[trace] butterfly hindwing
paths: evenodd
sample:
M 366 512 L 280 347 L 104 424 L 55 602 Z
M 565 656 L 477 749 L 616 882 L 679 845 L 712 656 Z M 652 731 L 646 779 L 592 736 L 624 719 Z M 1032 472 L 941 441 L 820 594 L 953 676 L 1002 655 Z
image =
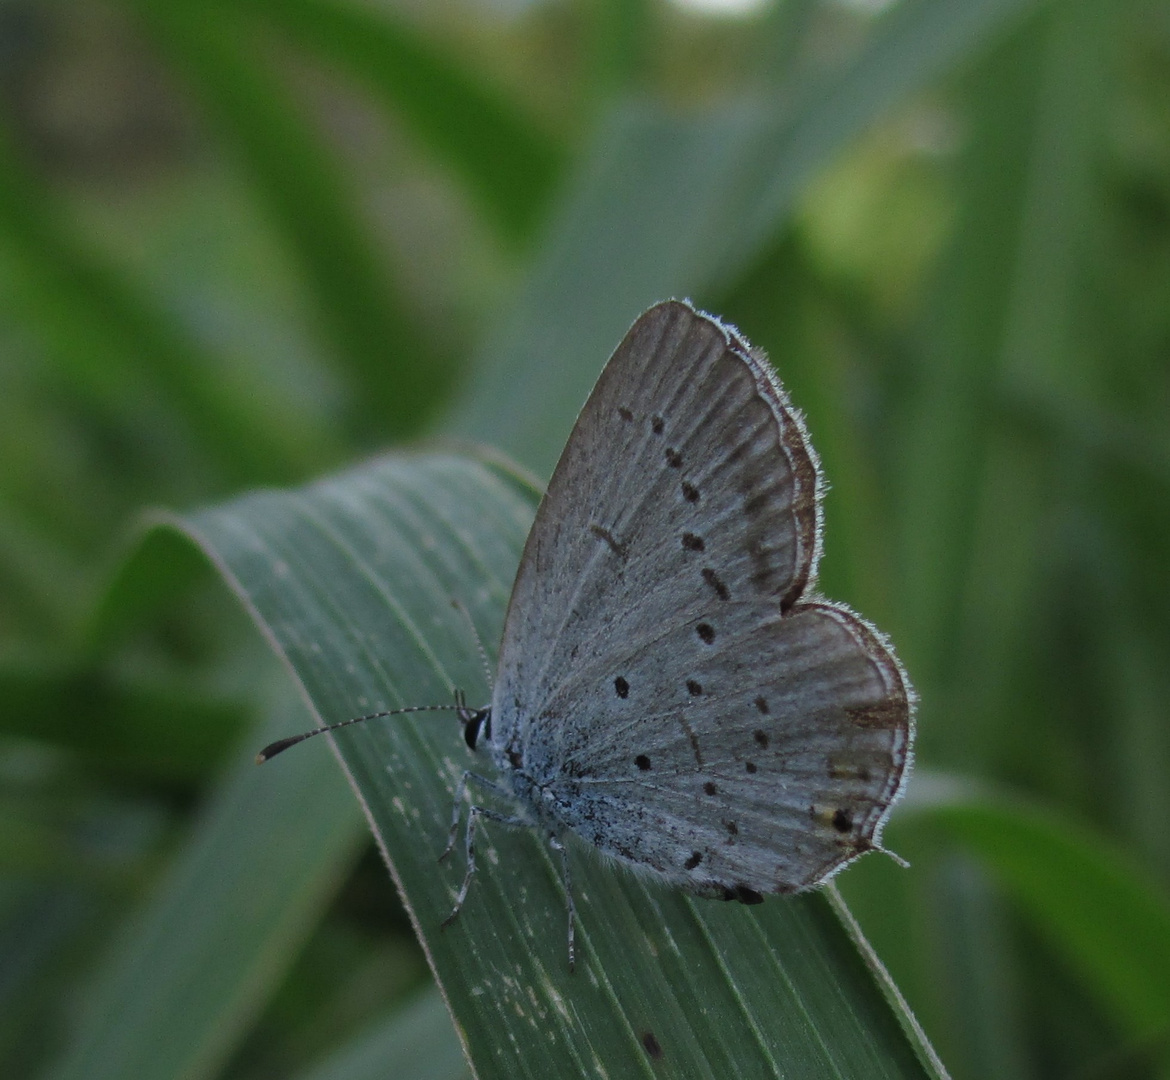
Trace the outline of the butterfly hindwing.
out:
M 901 670 L 875 632 L 845 608 L 826 604 L 799 605 L 782 616 L 751 603 L 754 617 L 729 626 L 710 616 L 723 647 L 707 647 L 690 624 L 677 627 L 620 664 L 623 693 L 618 694 L 608 673 L 593 671 L 550 705 L 556 713 L 579 709 L 592 719 L 582 732 L 570 719 L 572 746 L 558 741 L 559 773 L 551 788 L 562 798 L 566 823 L 602 851 L 656 871 L 698 892 L 742 885 L 760 893 L 792 891 L 815 883 L 875 845 L 887 810 L 905 776 L 910 744 L 909 701 Z M 535 732 L 537 757 L 543 732 Z

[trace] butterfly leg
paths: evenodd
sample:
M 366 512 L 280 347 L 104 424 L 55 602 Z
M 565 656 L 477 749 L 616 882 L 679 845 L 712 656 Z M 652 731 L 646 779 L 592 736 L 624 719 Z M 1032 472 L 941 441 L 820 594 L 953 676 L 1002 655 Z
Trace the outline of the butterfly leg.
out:
M 440 862 L 444 861 L 453 851 L 457 837 L 463 802 L 469 783 L 473 781 L 485 789 L 505 799 L 511 799 L 510 795 L 504 788 L 485 777 L 470 771 L 464 771 L 456 789 L 453 802 L 452 818 L 448 836 L 448 842 L 443 852 L 439 857 Z
M 549 844 L 552 849 L 560 853 L 562 866 L 562 874 L 567 900 L 568 924 L 567 941 L 570 973 L 575 969 L 575 906 L 571 884 L 568 851 L 566 847 L 556 834 L 549 833 Z
M 532 823 L 528 818 L 503 814 L 487 807 L 472 805 L 468 812 L 465 849 L 466 859 L 465 875 L 451 912 L 441 924 L 444 929 L 457 918 L 466 899 L 475 870 L 476 858 L 474 839 L 476 824 L 481 817 L 509 826 L 531 827 Z

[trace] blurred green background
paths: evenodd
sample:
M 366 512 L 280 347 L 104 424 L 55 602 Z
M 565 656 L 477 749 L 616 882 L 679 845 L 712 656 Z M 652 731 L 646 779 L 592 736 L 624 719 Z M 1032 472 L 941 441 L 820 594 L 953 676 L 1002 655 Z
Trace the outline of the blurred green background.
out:
M 842 890 L 954 1076 L 1107 1078 L 1170 1076 L 1170 5 L 1134 0 L 901 0 L 689 0 L 187 0 L 4 0 L 0 5 L 0 1076 L 40 1076 L 66 1047 L 91 985 L 185 849 L 210 791 L 275 702 L 280 675 L 238 604 L 177 550 L 138 567 L 132 598 L 111 586 L 145 507 L 195 508 L 256 486 L 298 484 L 399 444 L 435 435 L 490 443 L 545 477 L 604 358 L 639 311 L 665 295 L 689 295 L 766 349 L 808 421 L 830 481 L 823 587 L 889 630 L 921 694 L 918 777 L 886 837 L 914 869 L 867 859 L 840 879 Z M 180 1074 L 224 1078 L 360 1074 L 372 1023 L 407 1057 L 423 1039 L 431 1075 L 459 1075 L 460 1061 L 409 926 L 373 847 L 352 842 L 295 898 L 283 947 L 250 975 L 228 1024 Z M 291 731 L 308 718 L 279 705 Z

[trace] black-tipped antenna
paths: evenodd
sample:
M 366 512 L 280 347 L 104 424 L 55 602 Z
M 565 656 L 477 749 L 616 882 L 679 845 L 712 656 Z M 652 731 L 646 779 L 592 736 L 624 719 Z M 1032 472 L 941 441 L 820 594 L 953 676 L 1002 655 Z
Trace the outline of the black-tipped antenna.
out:
M 278 740 L 263 748 L 255 757 L 256 764 L 262 764 L 278 754 L 297 744 L 315 736 L 364 721 L 403 714 L 430 711 L 457 711 L 465 722 L 473 718 L 482 710 L 468 709 L 464 700 L 458 694 L 456 702 L 450 705 L 433 705 L 415 706 L 373 713 L 328 725 L 297 735 Z

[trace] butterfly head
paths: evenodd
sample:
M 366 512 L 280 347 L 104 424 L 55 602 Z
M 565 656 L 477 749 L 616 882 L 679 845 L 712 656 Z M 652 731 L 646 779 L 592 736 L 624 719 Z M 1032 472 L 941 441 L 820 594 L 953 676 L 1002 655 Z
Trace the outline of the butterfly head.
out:
M 467 745 L 472 751 L 476 750 L 481 735 L 490 742 L 491 738 L 491 707 L 472 708 L 467 706 L 465 694 L 460 690 L 456 690 L 455 695 L 457 717 L 463 725 L 464 738 Z

